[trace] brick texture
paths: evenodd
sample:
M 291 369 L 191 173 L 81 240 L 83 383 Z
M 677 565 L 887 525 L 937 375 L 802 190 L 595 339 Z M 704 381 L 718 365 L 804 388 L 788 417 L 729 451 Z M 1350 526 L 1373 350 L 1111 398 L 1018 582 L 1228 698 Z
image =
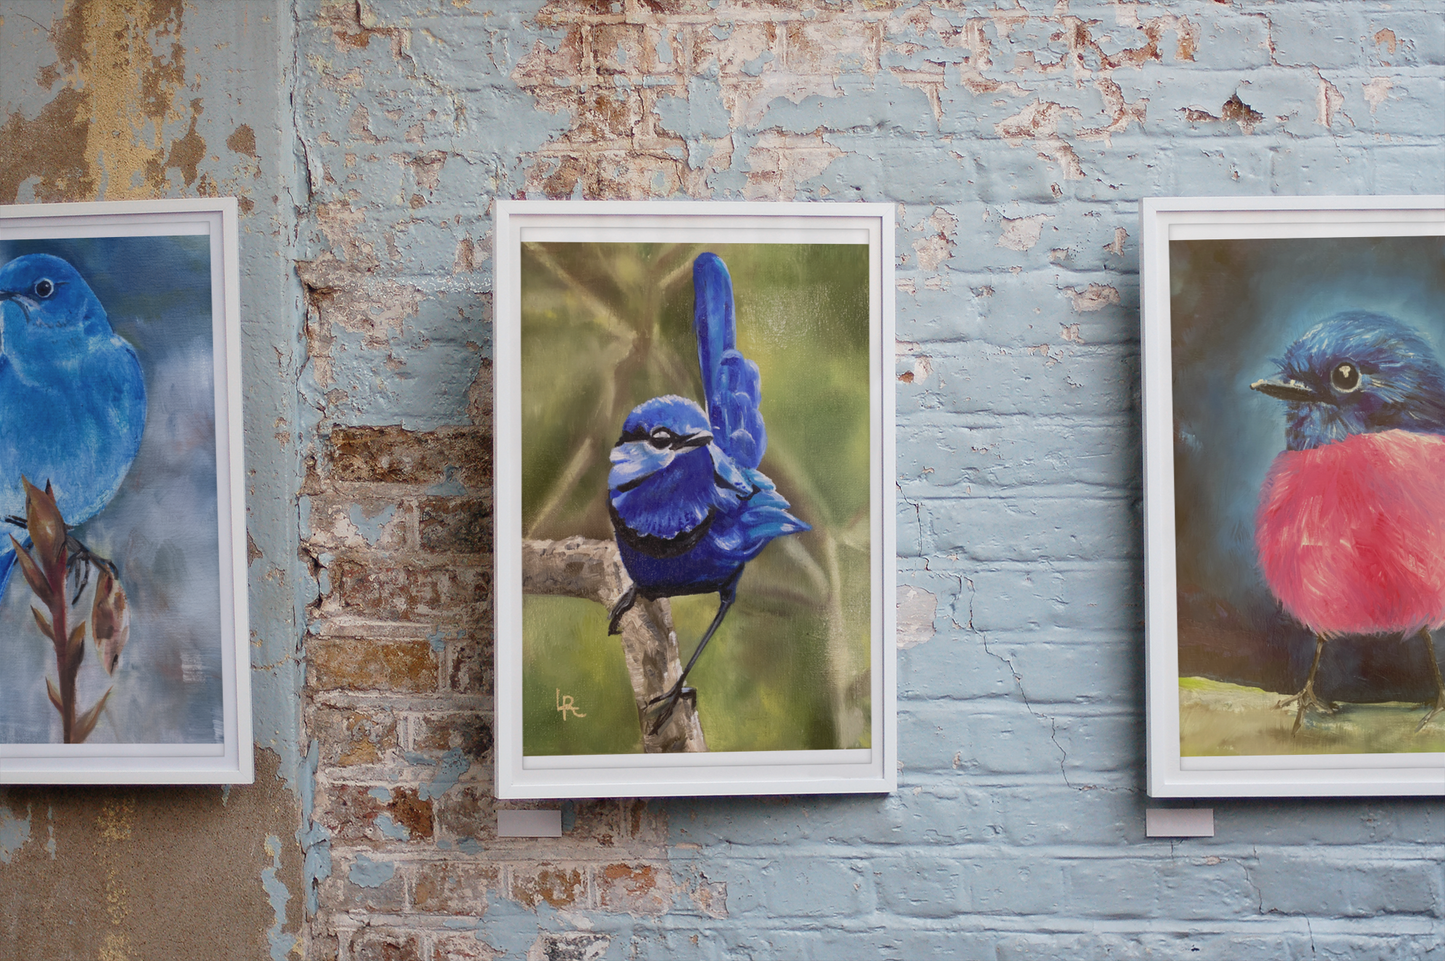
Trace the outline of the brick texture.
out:
M 465 3 L 300 0 L 295 6 L 296 132 L 308 187 L 294 264 L 306 293 L 301 563 L 308 572 L 305 721 L 317 764 L 309 819 L 331 863 L 318 869 L 306 956 L 341 961 L 539 958 L 1296 957 L 1445 958 L 1445 841 L 1437 800 L 1218 803 L 1219 837 L 1171 844 L 1143 838 L 1142 567 L 1136 202 L 1146 195 L 1445 192 L 1445 20 L 1438 2 L 1028 3 L 619 0 Z M 897 206 L 899 580 L 936 599 L 934 618 L 900 656 L 900 791 L 895 797 L 567 802 L 561 840 L 497 838 L 492 780 L 491 201 L 516 197 L 880 200 Z

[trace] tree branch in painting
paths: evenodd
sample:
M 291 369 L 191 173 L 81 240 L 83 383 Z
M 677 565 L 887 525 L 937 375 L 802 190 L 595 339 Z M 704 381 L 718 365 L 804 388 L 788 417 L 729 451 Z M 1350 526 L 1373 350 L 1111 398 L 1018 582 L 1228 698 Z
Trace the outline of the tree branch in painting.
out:
M 99 572 L 92 601 L 90 623 L 105 673 L 113 673 L 129 632 L 129 611 L 124 589 L 109 563 L 95 557 L 69 535 L 48 481 L 44 492 L 22 477 L 26 498 L 26 524 L 34 553 L 30 553 L 12 536 L 17 561 L 30 588 L 46 610 L 32 606 L 35 622 L 41 634 L 51 641 L 55 652 L 59 685 L 46 676 L 47 693 L 52 704 L 61 715 L 64 744 L 82 743 L 92 732 L 113 688 L 108 688 L 93 705 L 76 717 L 76 679 L 84 656 L 87 622 L 83 619 L 70 628 L 71 614 L 83 595 L 93 569 Z M 72 570 L 76 571 L 74 596 L 67 602 L 67 579 Z
M 682 698 L 668 720 L 653 734 L 648 708 L 655 700 L 667 694 L 682 670 L 668 599 L 654 601 L 640 600 L 620 618 L 621 640 L 642 731 L 643 750 L 647 753 L 700 752 L 708 750 L 693 702 Z M 614 542 L 574 536 L 563 540 L 523 540 L 523 593 L 574 597 L 594 601 L 610 610 L 631 584 Z

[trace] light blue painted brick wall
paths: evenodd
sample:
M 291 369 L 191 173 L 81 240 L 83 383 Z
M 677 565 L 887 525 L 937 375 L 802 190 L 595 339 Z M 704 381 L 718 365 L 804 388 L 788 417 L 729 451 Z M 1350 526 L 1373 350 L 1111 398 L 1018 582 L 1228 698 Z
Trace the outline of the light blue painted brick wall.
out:
M 332 424 L 434 427 L 467 423 L 467 386 L 490 345 L 489 205 L 495 196 L 667 197 L 885 201 L 898 205 L 898 374 L 898 516 L 900 581 L 937 597 L 931 637 L 899 653 L 900 791 L 890 797 L 652 801 L 672 879 L 667 911 L 519 908 L 504 891 L 475 913 L 477 956 L 644 958 L 1145 958 L 1445 958 L 1445 809 L 1438 800 L 1217 801 L 1215 839 L 1145 839 L 1137 201 L 1146 196 L 1445 192 L 1445 8 L 1436 0 L 1347 3 L 908 3 L 496 2 L 297 2 L 296 134 L 312 192 L 300 215 L 298 259 L 327 268 L 312 284 L 336 283 L 398 313 L 316 318 L 301 392 L 319 433 Z M 340 957 L 357 958 L 345 936 L 359 924 L 345 898 L 321 905 L 316 945 L 338 930 Z M 437 919 L 403 912 L 374 922 L 417 932 L 422 949 L 443 958 Z M 691 893 L 704 883 L 726 893 L 709 911 Z M 579 96 L 567 71 L 585 73 L 593 92 Z M 584 845 L 562 860 L 608 857 Z M 540 842 L 522 857 L 549 861 Z M 403 846 L 367 857 L 407 858 Z

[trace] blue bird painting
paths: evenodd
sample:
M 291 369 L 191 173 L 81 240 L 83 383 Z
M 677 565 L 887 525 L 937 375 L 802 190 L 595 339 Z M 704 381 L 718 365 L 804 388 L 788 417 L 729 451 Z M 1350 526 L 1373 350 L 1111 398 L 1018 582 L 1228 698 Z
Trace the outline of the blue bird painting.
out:
M 67 524 L 73 527 L 94 518 L 115 495 L 139 451 L 146 420 L 147 402 L 143 373 L 135 349 L 113 331 L 104 308 L 89 285 L 70 263 L 54 255 L 38 253 L 17 257 L 0 268 L 0 309 L 4 313 L 0 334 L 0 525 L 22 541 L 26 503 L 21 478 L 53 487 L 57 505 Z M 9 537 L 0 537 L 0 595 L 5 591 L 17 558 Z
M 854 243 L 544 240 L 521 246 L 521 524 L 524 542 L 561 544 L 577 538 L 611 559 L 605 594 L 524 593 L 521 630 L 524 753 L 551 756 L 640 753 L 698 726 L 710 752 L 864 749 L 872 743 L 872 592 L 871 369 L 869 249 Z M 637 662 L 639 620 L 676 636 L 676 655 Z M 649 602 L 666 598 L 670 626 Z M 623 644 L 608 636 L 622 627 Z
M 73 707 L 72 735 L 88 744 L 218 744 L 224 739 L 225 712 L 220 484 L 223 451 L 217 428 L 217 332 L 225 330 L 216 283 L 220 266 L 208 234 L 130 232 L 98 236 L 58 236 L 53 224 L 42 237 L 16 231 L 0 238 L 0 584 L 0 745 L 64 742 L 68 701 Z M 32 611 L 46 604 L 23 575 L 11 536 L 35 559 L 42 556 L 29 530 L 21 477 L 43 492 L 48 482 L 67 531 L 69 629 L 85 626 L 83 656 L 65 664 Z M 74 694 L 67 698 L 67 673 L 73 669 Z M 50 696 L 52 684 L 59 688 L 61 705 Z
M 707 410 L 681 396 L 667 395 L 649 399 L 632 410 L 611 453 L 608 486 L 609 513 L 621 557 L 633 583 L 610 611 L 609 633 L 617 633 L 619 620 L 639 596 L 648 599 L 718 593 L 719 609 L 671 690 L 655 699 L 654 732 L 667 722 L 680 697 L 696 695 L 684 682 L 735 601 L 744 566 L 777 537 L 809 530 L 810 526 L 793 515 L 769 478 L 757 469 L 767 446 L 767 434 L 759 408 L 761 396 L 759 368 L 738 351 L 732 281 L 723 260 L 707 251 L 693 261 L 694 328 Z

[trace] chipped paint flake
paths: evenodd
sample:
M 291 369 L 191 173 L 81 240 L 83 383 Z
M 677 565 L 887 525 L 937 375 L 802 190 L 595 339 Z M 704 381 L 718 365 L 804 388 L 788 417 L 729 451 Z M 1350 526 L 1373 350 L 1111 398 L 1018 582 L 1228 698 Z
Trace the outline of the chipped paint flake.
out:
M 937 609 L 937 595 L 912 585 L 899 585 L 897 593 L 897 645 L 900 650 L 910 649 L 931 640 L 935 636 L 934 620 Z
M 1062 288 L 1075 312 L 1094 312 L 1102 310 L 1106 307 L 1120 303 L 1120 292 L 1113 286 L 1090 283 L 1083 291 L 1073 287 Z
M 1342 93 L 1335 85 L 1319 74 L 1318 79 L 1319 84 L 1316 97 L 1317 113 L 1316 122 L 1321 126 L 1328 128 L 1332 127 L 1337 114 L 1342 116 L 1353 125 L 1353 121 L 1343 111 L 1344 98 Z
M 1081 113 L 1073 108 L 1066 108 L 1057 103 L 1036 100 L 1017 113 L 996 123 L 995 130 L 1002 139 L 1011 146 L 1017 147 L 1032 144 L 1040 158 L 1053 162 L 1059 167 L 1065 180 L 1078 180 L 1084 177 L 1083 168 L 1073 147 L 1058 135 L 1060 120 L 1065 116 L 1080 120 Z
M 395 874 L 395 863 L 388 861 L 374 861 L 364 854 L 359 854 L 356 861 L 351 867 L 347 877 L 352 883 L 362 887 L 378 887 L 393 878 Z
M 1369 106 L 1371 114 L 1374 115 L 1377 109 L 1388 97 L 1389 91 L 1393 88 L 1394 84 L 1390 78 L 1384 77 L 1375 77 L 1362 85 L 1364 98 Z
M 271 961 L 284 961 L 298 942 L 295 935 L 282 933 L 286 918 L 286 907 L 292 895 L 278 876 L 281 869 L 281 842 L 278 836 L 268 835 L 264 843 L 265 853 L 271 858 L 272 864 L 261 871 L 262 885 L 273 912 L 273 922 L 267 932 Z
M 1002 218 L 1002 231 L 996 246 L 1003 248 L 1022 252 L 1032 249 L 1039 241 L 1044 224 L 1049 220 L 1053 219 L 1051 215 L 1037 214 L 1019 218 Z
M 912 243 L 918 257 L 918 264 L 921 269 L 930 271 L 935 270 L 945 261 L 953 256 L 954 237 L 958 223 L 957 218 L 942 208 L 936 208 L 933 212 L 921 225 L 924 235 Z
M 543 931 L 528 949 L 525 961 L 599 961 L 606 953 L 612 939 L 608 935 L 583 931 L 554 933 Z
M 28 811 L 24 818 L 18 818 L 6 807 L 0 807 L 0 863 L 10 864 L 14 856 L 31 837 L 31 820 Z

